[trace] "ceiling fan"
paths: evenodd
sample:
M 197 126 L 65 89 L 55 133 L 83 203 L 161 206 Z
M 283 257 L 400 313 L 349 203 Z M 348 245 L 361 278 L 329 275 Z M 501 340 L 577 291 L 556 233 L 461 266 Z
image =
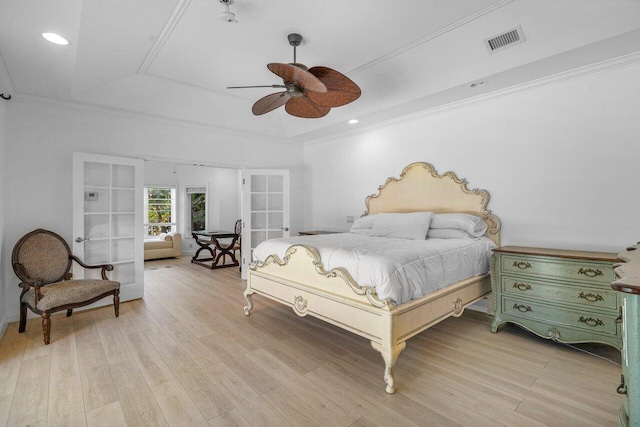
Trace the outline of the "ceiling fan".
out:
M 261 115 L 285 105 L 285 110 L 291 115 L 303 118 L 319 118 L 327 115 L 332 108 L 347 104 L 357 99 L 361 94 L 360 88 L 349 78 L 337 71 L 327 67 L 317 66 L 309 69 L 304 65 L 296 62 L 296 47 L 300 45 L 303 38 L 300 34 L 288 34 L 288 42 L 294 49 L 294 62 L 289 64 L 277 63 L 268 63 L 267 68 L 275 74 L 282 78 L 284 84 L 280 85 L 248 86 L 238 86 L 226 87 L 228 89 L 268 87 L 285 89 L 284 91 L 271 94 L 260 99 L 252 106 L 253 115 Z

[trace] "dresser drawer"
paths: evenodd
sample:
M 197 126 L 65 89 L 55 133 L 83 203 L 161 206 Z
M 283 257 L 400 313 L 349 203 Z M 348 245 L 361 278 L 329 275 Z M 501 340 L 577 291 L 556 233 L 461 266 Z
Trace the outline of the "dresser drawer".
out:
M 582 287 L 578 285 L 574 286 L 559 285 L 555 283 L 538 280 L 528 280 L 528 278 L 507 276 L 505 274 L 502 278 L 501 290 L 505 294 L 509 294 L 520 297 L 532 297 L 542 299 L 546 301 L 556 301 L 562 303 L 575 304 L 579 306 L 604 308 L 617 311 L 619 306 L 617 293 L 610 288 L 596 289 Z
M 554 258 L 544 258 L 522 255 L 502 255 L 501 272 L 515 274 L 524 274 L 556 278 L 564 280 L 573 280 L 585 283 L 603 283 L 608 284 L 614 280 L 614 274 L 612 264 L 585 261 Z
M 512 316 L 535 320 L 542 321 L 548 324 L 552 324 L 574 328 L 600 334 L 618 335 L 618 325 L 616 322 L 617 315 L 605 315 L 590 313 L 587 310 L 583 311 L 550 306 L 525 299 L 507 297 L 503 297 L 502 302 L 502 312 Z

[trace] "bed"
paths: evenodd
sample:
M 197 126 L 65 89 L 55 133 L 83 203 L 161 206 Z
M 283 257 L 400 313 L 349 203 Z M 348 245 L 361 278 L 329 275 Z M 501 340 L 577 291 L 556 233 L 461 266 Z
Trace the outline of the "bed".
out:
M 384 377 L 387 393 L 394 393 L 396 389 L 394 370 L 399 354 L 406 346 L 407 340 L 450 316 L 459 317 L 467 306 L 485 297 L 491 290 L 489 274 L 485 273 L 470 277 L 406 302 L 395 304 L 392 298 L 380 298 L 373 287 L 360 285 L 345 267 L 326 269 L 319 253 L 313 246 L 306 244 L 295 244 L 287 248 L 283 256 L 272 254 L 250 264 L 246 289 L 244 295 L 247 302 L 243 312 L 248 316 L 254 306 L 252 296 L 258 294 L 290 306 L 298 316 L 311 315 L 370 340 L 371 346 L 381 354 L 385 364 Z M 470 214 L 480 217 L 487 225 L 486 235 L 495 245 L 499 245 L 500 220 L 487 209 L 489 194 L 486 190 L 467 189 L 467 182 L 458 178 L 452 171 L 439 175 L 431 164 L 419 162 L 407 165 L 398 178 L 390 178 L 378 189 L 378 193 L 368 196 L 365 201 L 366 207 L 363 217 L 376 214 L 421 212 Z

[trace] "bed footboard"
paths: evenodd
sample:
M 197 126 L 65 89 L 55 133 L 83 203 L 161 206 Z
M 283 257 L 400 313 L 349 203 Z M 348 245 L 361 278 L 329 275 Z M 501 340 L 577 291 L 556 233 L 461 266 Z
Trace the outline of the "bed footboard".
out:
M 310 315 L 369 339 L 373 348 L 381 354 L 385 364 L 384 376 L 387 393 L 395 393 L 394 367 L 400 353 L 406 346 L 406 340 L 448 317 L 461 315 L 465 307 L 486 295 L 491 290 L 488 275 L 471 278 L 428 295 L 396 307 L 388 299 L 380 300 L 373 288 L 359 286 L 346 270 L 339 268 L 326 271 L 316 250 L 304 245 L 292 245 L 282 260 L 272 254 L 264 262 L 251 263 L 244 295 L 247 302 L 243 312 L 248 316 L 253 308 L 252 294 L 259 294 L 291 307 L 296 314 L 302 316 Z

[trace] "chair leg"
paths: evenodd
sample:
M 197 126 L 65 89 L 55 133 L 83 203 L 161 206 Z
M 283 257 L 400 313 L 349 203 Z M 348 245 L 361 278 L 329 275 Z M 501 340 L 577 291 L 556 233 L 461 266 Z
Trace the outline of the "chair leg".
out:
M 116 290 L 114 294 L 114 303 L 115 317 L 119 317 L 119 304 L 120 300 L 119 295 L 119 290 Z
M 44 337 L 44 342 L 47 346 L 50 342 L 50 332 L 51 326 L 50 313 L 49 311 L 45 311 L 41 313 L 42 321 L 42 325 Z
M 18 328 L 19 333 L 23 333 L 24 332 L 26 328 L 27 314 L 27 308 L 26 304 L 22 303 L 20 305 L 20 315 L 19 330 Z
M 72 315 L 73 309 L 68 309 L 67 311 L 67 315 L 65 316 L 70 317 Z

